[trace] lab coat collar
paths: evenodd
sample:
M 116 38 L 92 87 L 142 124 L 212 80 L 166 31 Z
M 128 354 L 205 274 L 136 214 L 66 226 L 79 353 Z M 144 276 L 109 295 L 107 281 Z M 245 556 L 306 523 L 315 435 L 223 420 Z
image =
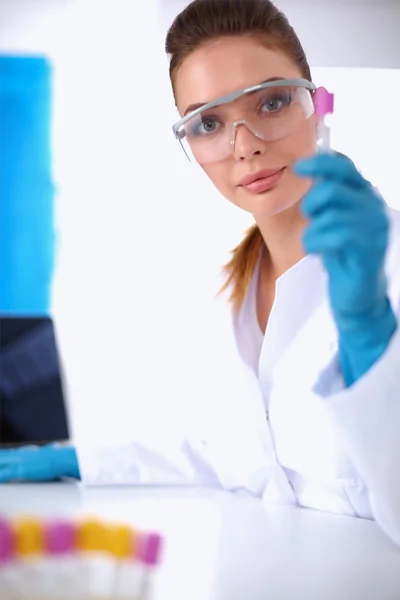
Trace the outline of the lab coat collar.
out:
M 304 284 L 304 280 L 311 278 L 324 277 L 325 273 L 324 267 L 320 256 L 308 254 L 299 261 L 279 277 L 276 281 L 276 291 L 278 292 L 287 294 L 291 292 L 295 293 L 296 295 L 304 291 L 306 296 L 309 297 L 309 289 Z

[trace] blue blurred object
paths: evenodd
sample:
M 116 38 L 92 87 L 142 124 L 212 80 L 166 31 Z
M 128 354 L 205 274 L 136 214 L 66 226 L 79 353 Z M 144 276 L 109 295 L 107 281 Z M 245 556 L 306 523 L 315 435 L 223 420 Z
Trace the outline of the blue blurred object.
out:
M 64 446 L 49 445 L 42 447 L 28 447 L 16 449 L 4 450 L 0 450 L 0 483 L 6 483 L 14 481 L 53 481 L 64 477 L 71 478 L 80 479 L 80 473 L 75 448 L 68 446 Z
M 52 73 L 50 64 L 44 57 L 0 56 L 0 279 L 0 313 L 4 316 L 48 316 L 50 309 L 50 296 L 54 264 L 55 242 L 54 219 L 54 189 L 51 170 L 51 105 L 52 101 L 51 86 Z

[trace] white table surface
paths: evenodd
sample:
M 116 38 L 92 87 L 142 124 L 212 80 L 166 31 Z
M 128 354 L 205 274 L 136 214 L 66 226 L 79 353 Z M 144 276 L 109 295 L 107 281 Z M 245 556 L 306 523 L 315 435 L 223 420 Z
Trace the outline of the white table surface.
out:
M 400 600 L 400 550 L 379 529 L 373 522 L 295 508 L 272 505 L 265 508 L 260 500 L 216 491 L 179 488 L 86 488 L 73 484 L 29 485 L 0 485 L 0 512 L 11 516 L 24 514 L 54 516 L 97 516 L 157 530 L 167 536 L 163 564 L 155 581 L 154 600 Z

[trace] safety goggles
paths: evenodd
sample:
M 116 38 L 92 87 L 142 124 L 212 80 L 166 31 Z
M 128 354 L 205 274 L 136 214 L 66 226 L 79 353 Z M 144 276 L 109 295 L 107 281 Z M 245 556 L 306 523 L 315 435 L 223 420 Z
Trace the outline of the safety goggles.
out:
M 291 134 L 314 113 L 312 94 L 317 88 L 314 84 L 304 79 L 281 79 L 263 83 L 226 95 L 195 109 L 173 125 L 174 135 L 179 141 L 188 159 L 203 164 L 217 162 L 225 159 L 234 152 L 237 128 L 244 125 L 255 136 L 267 142 L 277 141 Z

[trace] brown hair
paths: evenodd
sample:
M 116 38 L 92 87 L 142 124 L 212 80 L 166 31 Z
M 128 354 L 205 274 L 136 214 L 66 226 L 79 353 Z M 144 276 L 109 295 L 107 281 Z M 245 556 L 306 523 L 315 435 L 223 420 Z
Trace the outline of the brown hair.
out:
M 165 48 L 170 58 L 170 78 L 173 87 L 174 75 L 187 57 L 199 47 L 220 37 L 248 35 L 260 41 L 264 46 L 281 50 L 298 66 L 303 77 L 311 81 L 311 73 L 304 50 L 295 32 L 282 12 L 269 0 L 194 0 L 176 17 L 167 34 Z M 232 286 L 230 299 L 235 310 L 239 309 L 245 298 L 264 240 L 256 224 L 247 230 L 243 240 L 232 252 L 231 260 L 222 268 L 226 279 L 221 292 Z

